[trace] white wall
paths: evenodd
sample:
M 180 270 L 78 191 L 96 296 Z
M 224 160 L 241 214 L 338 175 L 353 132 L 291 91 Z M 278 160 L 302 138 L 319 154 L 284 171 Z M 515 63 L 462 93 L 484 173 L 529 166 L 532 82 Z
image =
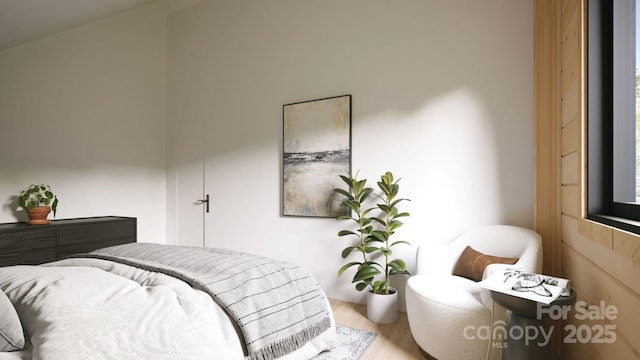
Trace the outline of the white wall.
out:
M 533 186 L 532 3 L 528 0 L 379 1 L 236 1 L 208 0 L 181 11 L 164 1 L 0 52 L 0 198 L 4 199 L 0 223 L 25 219 L 15 211 L 15 197 L 28 183 L 39 182 L 51 184 L 60 197 L 59 218 L 107 215 L 137 216 L 140 241 L 173 243 L 194 233 L 192 223 L 176 221 L 184 205 L 203 194 L 192 175 L 205 167 L 206 189 L 212 196 L 212 213 L 206 216 L 207 245 L 232 248 L 299 262 L 308 267 L 331 297 L 353 301 L 363 301 L 346 278 L 336 278 L 345 241 L 335 235 L 345 224 L 332 219 L 281 217 L 282 104 L 345 94 L 353 95 L 353 169 L 372 182 L 387 169 L 402 177 L 402 195 L 413 199 L 403 207 L 412 214 L 398 235 L 414 245 L 399 251 L 412 266 L 415 247 L 425 243 L 445 241 L 474 226 L 493 223 L 533 226 Z M 49 138 L 42 155 L 24 146 L 37 136 Z M 194 196 L 177 196 L 184 189 L 192 189 Z M 176 11 L 165 24 L 166 11 Z
M 138 241 L 165 243 L 166 184 L 165 57 L 165 13 L 161 5 L 156 3 L 0 52 L 0 198 L 3 202 L 0 223 L 25 220 L 24 213 L 16 211 L 15 198 L 23 188 L 32 183 L 49 183 L 60 200 L 57 218 L 115 215 L 138 217 Z
M 531 0 L 433 0 L 373 1 L 367 0 L 281 1 L 209 0 L 169 16 L 167 26 L 168 138 L 170 173 L 168 242 L 176 242 L 175 235 L 188 236 L 176 221 L 176 212 L 188 199 L 179 198 L 180 169 L 201 167 L 204 160 L 206 190 L 213 197 L 212 212 L 206 219 L 206 245 L 225 247 L 296 261 L 308 267 L 331 297 L 353 301 L 363 301 L 346 278 L 337 279 L 336 272 L 343 262 L 339 255 L 346 242 L 335 235 L 345 224 L 332 219 L 281 217 L 282 104 L 346 94 L 353 95 L 352 167 L 373 182 L 387 169 L 402 177 L 401 193 L 412 200 L 403 207 L 412 214 L 398 235 L 415 245 L 400 251 L 413 268 L 414 247 L 427 243 L 445 241 L 470 228 L 484 224 L 502 223 L 533 227 L 533 9 Z

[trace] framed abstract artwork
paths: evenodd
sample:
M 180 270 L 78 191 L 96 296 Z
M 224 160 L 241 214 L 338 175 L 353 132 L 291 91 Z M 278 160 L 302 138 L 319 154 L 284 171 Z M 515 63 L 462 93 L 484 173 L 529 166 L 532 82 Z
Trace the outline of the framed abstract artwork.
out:
M 341 196 L 333 191 L 334 188 L 346 186 L 338 176 L 349 174 L 351 170 L 351 94 L 283 105 L 283 216 L 335 217 L 348 214 L 348 209 L 343 205 Z

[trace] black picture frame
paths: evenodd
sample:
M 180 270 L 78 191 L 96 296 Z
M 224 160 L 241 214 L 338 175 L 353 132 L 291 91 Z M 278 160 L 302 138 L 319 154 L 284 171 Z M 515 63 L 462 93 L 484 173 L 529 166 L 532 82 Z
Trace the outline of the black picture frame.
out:
M 348 208 L 342 204 L 342 198 L 332 190 L 345 185 L 338 176 L 351 173 L 351 142 L 352 98 L 350 94 L 293 103 L 283 105 L 283 153 L 282 216 L 335 217 L 349 214 Z

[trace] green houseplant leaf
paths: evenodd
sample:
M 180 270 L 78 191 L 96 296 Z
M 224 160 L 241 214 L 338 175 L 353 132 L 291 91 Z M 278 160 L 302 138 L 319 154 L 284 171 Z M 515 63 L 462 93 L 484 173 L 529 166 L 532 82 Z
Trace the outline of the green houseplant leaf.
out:
M 363 264 L 358 270 L 354 276 L 352 282 L 359 282 L 365 280 L 371 280 L 381 273 L 381 271 L 374 266 L 367 264 Z

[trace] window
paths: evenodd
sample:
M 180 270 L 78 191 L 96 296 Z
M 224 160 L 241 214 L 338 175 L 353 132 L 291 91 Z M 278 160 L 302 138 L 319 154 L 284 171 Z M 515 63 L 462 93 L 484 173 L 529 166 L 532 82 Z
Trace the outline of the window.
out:
M 640 0 L 589 0 L 588 5 L 587 111 L 588 123 L 588 191 L 587 218 L 640 234 L 640 129 L 639 123 L 640 107 L 640 58 L 638 42 L 640 38 L 638 11 Z

